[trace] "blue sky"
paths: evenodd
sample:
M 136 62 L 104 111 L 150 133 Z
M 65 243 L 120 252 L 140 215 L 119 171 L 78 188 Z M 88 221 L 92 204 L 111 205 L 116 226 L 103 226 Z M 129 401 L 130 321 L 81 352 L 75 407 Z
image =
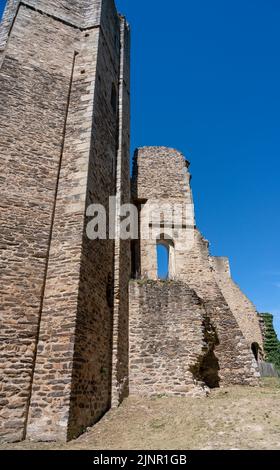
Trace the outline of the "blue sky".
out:
M 274 314 L 276 327 L 280 335 L 280 258 L 279 243 L 280 221 L 279 213 L 280 193 L 279 175 L 280 167 L 280 0 L 176 0 L 172 2 L 165 0 L 116 0 L 118 9 L 127 16 L 132 28 L 132 148 L 145 145 L 166 145 L 180 149 L 191 162 L 192 182 L 195 203 L 197 224 L 204 235 L 211 243 L 212 255 L 229 256 L 234 279 L 254 302 L 259 311 L 268 311 Z M 0 0 L 0 10 L 5 2 Z

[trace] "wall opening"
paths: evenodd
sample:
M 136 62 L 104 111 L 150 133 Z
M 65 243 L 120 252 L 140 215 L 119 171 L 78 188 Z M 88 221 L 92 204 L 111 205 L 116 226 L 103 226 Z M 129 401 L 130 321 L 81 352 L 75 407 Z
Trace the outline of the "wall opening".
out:
M 200 371 L 200 377 L 203 382 L 211 389 L 216 388 L 220 387 L 219 386 L 220 379 L 218 374 L 220 369 L 218 359 L 215 354 L 213 349 L 210 349 L 205 355 L 202 360 L 201 362 Z
M 203 355 L 201 355 L 196 363 L 190 367 L 192 373 L 195 380 L 204 382 L 210 389 L 217 388 L 219 387 L 220 380 L 219 373 L 220 368 L 218 359 L 215 354 L 215 349 L 218 344 L 219 346 L 219 340 L 217 332 L 214 326 L 211 322 L 209 317 L 205 316 L 203 323 L 203 332 L 204 340 L 206 347 Z
M 174 244 L 172 240 L 165 237 L 162 233 L 157 241 L 157 275 L 158 279 L 164 280 L 169 279 L 173 279 L 175 274 L 175 255 Z
M 132 240 L 131 243 L 131 275 L 132 279 L 139 279 L 140 277 L 140 245 L 139 240 Z
M 169 278 L 169 248 L 163 244 L 158 242 L 157 247 L 157 268 L 158 278 L 162 280 L 165 280 Z
M 257 362 L 259 359 L 259 352 L 260 348 L 258 343 L 254 342 L 256 343 L 252 343 L 251 348 L 251 349 L 256 360 Z

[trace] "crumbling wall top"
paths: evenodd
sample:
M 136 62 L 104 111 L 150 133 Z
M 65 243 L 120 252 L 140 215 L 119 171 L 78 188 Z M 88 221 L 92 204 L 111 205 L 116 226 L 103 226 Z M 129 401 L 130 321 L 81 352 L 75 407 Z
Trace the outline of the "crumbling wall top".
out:
M 216 257 L 211 257 L 210 260 L 212 266 L 216 273 L 221 275 L 225 275 L 229 277 L 231 277 L 230 262 L 228 258 L 226 257 L 218 257 L 214 256 Z
M 180 151 L 174 148 L 163 146 L 143 146 L 145 147 L 140 147 L 135 150 L 134 158 L 136 159 L 139 157 L 144 157 L 142 158 L 149 157 L 163 157 L 178 156 L 182 158 L 186 163 L 187 167 L 189 167 L 190 163 L 185 157 L 183 153 Z
M 190 175 L 188 171 L 190 163 L 185 158 L 182 152 L 172 148 L 164 147 L 150 147 L 137 148 L 134 155 L 132 185 L 134 199 L 142 200 L 166 198 L 185 198 L 187 193 L 190 200 Z

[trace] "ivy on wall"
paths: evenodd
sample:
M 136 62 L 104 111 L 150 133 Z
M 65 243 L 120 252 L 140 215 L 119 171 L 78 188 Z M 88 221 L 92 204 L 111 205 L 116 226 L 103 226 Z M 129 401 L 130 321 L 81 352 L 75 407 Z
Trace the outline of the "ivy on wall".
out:
M 280 341 L 279 341 L 273 325 L 273 315 L 268 313 L 262 313 L 261 316 L 264 322 L 264 348 L 267 362 L 270 362 L 274 364 L 279 371 L 280 369 Z

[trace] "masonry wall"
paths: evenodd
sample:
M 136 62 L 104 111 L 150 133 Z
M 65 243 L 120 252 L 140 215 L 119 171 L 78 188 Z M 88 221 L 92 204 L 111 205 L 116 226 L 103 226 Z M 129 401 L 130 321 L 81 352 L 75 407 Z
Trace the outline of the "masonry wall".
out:
M 0 433 L 5 439 L 19 439 L 23 438 L 29 400 L 42 299 L 57 181 L 64 135 L 64 123 L 67 110 L 67 103 L 72 73 L 76 36 L 76 31 L 63 24 L 58 24 L 49 18 L 45 18 L 21 5 L 11 34 L 0 73 L 0 87 L 1 165 L 2 169 L 1 184 L 1 285 L 2 289 L 1 310 L 1 350 L 0 354 L 1 382 L 1 410 Z M 56 54 L 53 54 L 51 46 L 56 43 Z
M 244 383 L 256 384 L 258 375 L 257 365 L 250 347 L 245 339 L 233 313 L 222 292 L 217 282 L 210 262 L 209 245 L 196 228 L 193 215 L 185 220 L 179 229 L 176 224 L 176 217 L 159 224 L 152 236 L 147 240 L 140 240 L 140 268 L 142 277 L 157 280 L 157 259 L 156 248 L 158 235 L 165 233 L 169 236 L 172 232 L 172 241 L 174 245 L 174 266 L 173 279 L 182 281 L 193 290 L 204 301 L 205 309 L 215 328 L 218 336 L 219 342 L 215 349 L 220 367 L 219 375 L 221 384 Z M 164 200 L 172 204 L 183 202 L 186 206 L 191 204 L 192 200 L 188 167 L 183 155 L 172 149 L 147 147 L 136 152 L 134 167 L 134 198 L 141 201 L 145 197 L 144 210 L 149 204 L 150 199 L 156 199 L 160 203 Z M 143 208 L 141 214 L 141 225 L 143 222 Z
M 3 59 L 4 53 L 13 22 L 19 5 L 19 0 L 7 0 L 5 7 L 0 25 L 0 66 Z
M 249 383 L 254 384 L 258 375 L 257 365 L 250 347 L 247 342 L 239 326 L 233 313 L 216 281 L 215 277 L 210 264 L 208 243 L 201 235 L 198 230 L 195 230 L 194 243 L 193 248 L 182 255 L 185 261 L 181 266 L 185 268 L 180 273 L 180 278 L 184 280 L 204 301 L 208 312 L 211 317 L 216 328 L 220 343 L 216 348 L 216 352 L 220 365 L 220 371 L 221 383 L 227 384 L 236 383 L 244 384 Z
M 107 8 L 107 14 L 113 4 L 113 0 L 39 0 L 24 0 L 25 3 L 45 13 L 56 17 L 81 29 L 91 28 L 91 27 L 100 25 L 100 17 L 103 13 L 100 11 Z
M 214 270 L 216 280 L 227 302 L 235 316 L 239 326 L 250 347 L 254 342 L 259 345 L 261 355 L 263 352 L 263 339 L 260 326 L 259 319 L 255 306 L 241 290 L 231 277 L 229 263 L 227 258 L 212 257 L 210 260 Z
M 72 379 L 71 399 L 68 434 L 69 439 L 82 432 L 85 428 L 98 420 L 111 406 L 112 360 L 113 303 L 114 263 L 114 240 L 89 240 L 86 231 L 86 225 L 90 219 L 86 218 L 84 222 L 83 239 L 78 302 L 74 359 Z M 108 9 L 105 1 L 102 13 L 102 22 L 103 28 L 100 32 L 99 37 L 94 94 L 92 106 L 93 110 L 92 138 L 89 159 L 86 202 L 86 208 L 95 203 L 101 204 L 109 214 L 109 197 L 115 194 L 116 188 L 116 163 L 118 147 L 118 106 L 111 102 L 112 96 L 112 86 L 116 91 L 116 104 L 118 99 L 120 56 L 120 29 L 118 16 L 113 8 Z
M 203 388 L 199 387 L 192 370 L 196 368 L 207 349 L 204 333 L 203 322 L 205 312 L 202 301 L 184 283 L 171 281 L 160 281 L 144 280 L 142 281 L 131 281 L 130 286 L 130 394 L 149 396 L 162 394 L 166 395 L 183 396 L 190 394 L 200 396 L 203 392 Z
M 10 35 L 14 20 L 16 16 L 19 6 L 26 6 L 57 19 L 61 22 L 70 26 L 73 26 L 81 30 L 86 29 L 93 28 L 100 25 L 101 9 L 102 3 L 104 11 L 104 0 L 22 0 L 7 0 L 5 9 L 0 27 L 0 60 L 4 53 L 7 41 Z M 110 9 L 111 0 L 106 0 L 106 2 Z
M 27 434 L 30 439 L 51 440 L 60 439 L 65 440 L 78 434 L 95 421 L 110 407 L 112 384 L 112 349 L 115 245 L 113 240 L 89 240 L 86 235 L 87 222 L 86 209 L 90 203 L 100 203 L 108 207 L 108 197 L 116 193 L 116 166 L 120 128 L 118 108 L 112 100 L 112 90 L 115 86 L 115 99 L 118 104 L 119 94 L 121 42 L 120 37 L 120 21 L 112 0 L 101 2 L 71 2 L 71 10 L 68 2 L 53 2 L 44 1 L 36 2 L 37 11 L 21 4 L 14 22 L 5 51 L 1 74 L 1 122 L 4 165 L 5 171 L 2 180 L 4 237 L 2 241 L 4 251 L 2 275 L 3 301 L 1 356 L 2 402 L 0 436 L 7 440 L 19 440 Z M 81 19 L 82 28 L 68 24 Z M 89 30 L 82 30 L 90 19 Z M 90 4 L 87 19 L 84 9 Z M 124 161 L 128 156 L 128 148 L 123 154 Z M 129 122 L 126 132 L 129 136 Z
M 123 17 L 121 20 L 121 55 L 120 78 L 119 111 L 119 128 L 118 151 L 116 170 L 116 229 L 115 246 L 114 269 L 114 317 L 113 325 L 112 394 L 112 406 L 118 406 L 121 401 L 128 395 L 129 372 L 128 367 L 129 360 L 128 355 L 128 346 L 129 330 L 128 317 L 129 303 L 128 288 L 131 272 L 131 259 L 130 240 L 123 239 L 120 234 L 120 223 L 122 219 L 121 206 L 130 202 L 131 198 L 130 185 L 130 37 L 129 30 Z
M 133 200 L 141 207 L 139 253 L 140 251 L 140 266 L 136 269 L 141 270 L 141 275 L 153 279 L 157 279 L 157 257 L 156 248 L 157 240 L 163 233 L 167 236 L 176 239 L 176 252 L 184 251 L 193 244 L 195 220 L 194 215 L 192 195 L 190 187 L 190 175 L 188 171 L 189 163 L 180 151 L 163 147 L 144 147 L 136 150 L 134 157 L 132 188 Z M 176 274 L 180 271 L 179 263 L 180 259 L 176 254 Z M 153 230 L 149 229 L 151 220 L 153 224 Z M 165 220 L 161 217 L 164 210 Z M 178 212 L 173 208 L 178 207 Z M 182 214 L 180 208 L 184 209 Z

